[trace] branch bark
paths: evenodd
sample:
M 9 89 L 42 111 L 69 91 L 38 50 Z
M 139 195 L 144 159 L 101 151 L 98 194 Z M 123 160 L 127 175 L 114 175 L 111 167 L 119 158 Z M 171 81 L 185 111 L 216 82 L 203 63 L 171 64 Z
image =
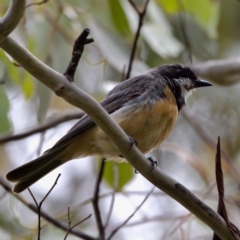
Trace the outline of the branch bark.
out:
M 3 40 L 4 42 L 5 37 L 11 33 L 17 26 L 24 14 L 25 10 L 26 0 L 12 0 L 8 9 L 8 10 L 4 16 L 0 20 L 0 44 Z
M 240 58 L 239 57 L 235 58 L 218 60 L 212 60 L 201 63 L 190 65 L 190 67 L 194 70 L 197 75 L 204 79 L 209 80 L 215 83 L 222 85 L 233 85 L 239 83 L 240 79 Z

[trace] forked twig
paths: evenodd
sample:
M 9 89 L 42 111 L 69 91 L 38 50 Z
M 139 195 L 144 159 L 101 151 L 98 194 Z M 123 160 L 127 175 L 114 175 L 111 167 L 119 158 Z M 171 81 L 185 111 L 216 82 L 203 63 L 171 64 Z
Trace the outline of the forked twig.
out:
M 129 221 L 142 206 L 146 201 L 150 195 L 151 195 L 154 190 L 155 186 L 152 189 L 146 196 L 141 203 L 128 218 L 121 224 L 112 231 L 110 235 L 107 239 L 108 240 L 110 240 L 122 227 L 126 225 Z
M 30 189 L 29 187 L 28 190 L 34 201 L 38 210 L 38 240 L 40 240 L 41 224 L 41 208 L 43 203 L 52 191 L 57 184 L 57 182 L 59 178 L 62 175 L 60 174 L 59 174 L 56 179 L 54 183 L 43 199 L 38 203 L 36 199 Z
M 74 228 L 88 219 L 93 215 L 91 214 L 82 220 L 75 224 L 76 225 L 71 226 L 70 212 L 70 208 L 68 206 L 68 225 L 69 227 L 67 232 L 64 238 L 64 240 L 66 240 L 68 236 L 68 235 L 73 228 Z

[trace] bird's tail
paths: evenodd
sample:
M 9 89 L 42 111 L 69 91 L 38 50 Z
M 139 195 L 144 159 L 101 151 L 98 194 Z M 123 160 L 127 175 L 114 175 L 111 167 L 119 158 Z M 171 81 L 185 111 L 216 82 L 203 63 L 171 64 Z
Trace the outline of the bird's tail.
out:
M 53 170 L 64 163 L 65 163 L 62 152 L 63 149 L 56 149 L 58 150 L 48 152 L 44 154 L 40 157 L 15 169 L 9 172 L 6 176 L 7 180 L 14 182 L 16 182 L 13 189 L 14 192 L 19 193 L 26 189 L 34 183 Z

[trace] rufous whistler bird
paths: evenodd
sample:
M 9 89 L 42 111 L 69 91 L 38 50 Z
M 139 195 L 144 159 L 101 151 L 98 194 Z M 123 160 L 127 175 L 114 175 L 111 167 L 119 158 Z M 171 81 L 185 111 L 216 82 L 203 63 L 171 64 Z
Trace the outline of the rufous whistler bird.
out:
M 213 84 L 198 79 L 194 72 L 190 68 L 176 64 L 174 65 L 165 65 L 158 67 L 152 69 L 146 73 L 129 79 L 119 84 L 110 91 L 102 102 L 100 103 L 115 121 L 121 126 L 124 131 L 138 143 L 138 147 L 143 154 L 157 148 L 167 137 L 171 131 L 176 121 L 178 115 L 185 103 L 188 97 L 195 88 L 211 86 Z M 53 147 L 48 150 L 40 157 L 13 170 L 6 175 L 7 179 L 12 182 L 16 182 L 13 191 L 18 193 L 24 190 L 54 169 L 68 161 L 80 157 L 93 156 L 97 155 L 112 159 L 117 157 L 121 157 L 121 154 L 111 141 L 86 113 Z

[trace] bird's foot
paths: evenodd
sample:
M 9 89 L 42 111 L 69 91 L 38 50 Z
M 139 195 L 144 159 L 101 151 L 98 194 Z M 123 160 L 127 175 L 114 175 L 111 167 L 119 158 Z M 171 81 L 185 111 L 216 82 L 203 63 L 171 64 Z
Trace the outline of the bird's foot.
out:
M 148 157 L 150 158 L 147 158 L 151 163 L 152 166 L 150 170 L 151 171 L 158 166 L 158 162 L 152 159 L 152 157 Z
M 148 157 L 150 158 L 146 158 L 151 162 L 152 168 L 151 166 L 150 172 L 155 168 L 158 166 L 158 162 L 152 159 L 152 157 Z M 134 173 L 135 171 L 135 175 L 136 174 L 140 173 L 135 169 Z
M 133 138 L 130 136 L 128 136 L 130 141 L 130 146 L 128 150 L 131 150 L 134 145 L 137 146 L 138 146 L 138 142 Z

